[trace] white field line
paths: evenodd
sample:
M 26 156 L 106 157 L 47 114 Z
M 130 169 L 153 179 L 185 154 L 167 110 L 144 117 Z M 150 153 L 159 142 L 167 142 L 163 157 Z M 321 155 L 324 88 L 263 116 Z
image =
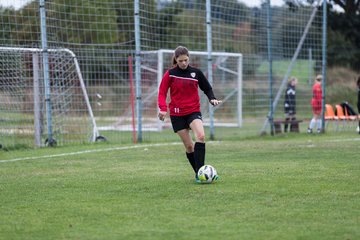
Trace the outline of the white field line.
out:
M 138 145 L 122 147 L 107 148 L 101 149 L 87 150 L 75 152 L 71 152 L 59 154 L 48 155 L 32 157 L 17 158 L 13 159 L 5 160 L 0 160 L 0 163 L 15 162 L 20 161 L 31 160 L 35 160 L 47 158 L 52 158 L 68 156 L 85 154 L 88 153 L 102 152 L 122 150 L 136 149 L 140 148 L 155 147 L 163 146 L 178 145 L 183 144 L 180 142 L 173 142 L 169 143 L 149 144 L 142 145 Z M 323 142 L 339 142 L 356 141 L 360 141 L 360 138 L 353 138 L 349 139 L 337 139 L 325 141 Z M 215 141 L 216 142 L 207 142 L 210 143 L 220 143 Z
M 337 139 L 325 141 L 328 142 L 341 142 L 356 141 L 360 141 L 360 138 L 353 138 L 349 139 Z
M 173 143 L 168 143 L 150 144 L 138 145 L 121 147 L 117 147 L 100 149 L 86 150 L 82 151 L 72 152 L 57 154 L 32 157 L 30 157 L 18 158 L 6 160 L 0 160 L 0 163 L 15 162 L 20 161 L 31 160 L 35 160 L 47 158 L 52 158 L 68 156 L 79 155 L 88 153 L 103 152 L 114 151 L 121 150 L 125 150 L 143 148 L 153 147 L 166 146 L 183 144 L 180 142 L 171 142 Z

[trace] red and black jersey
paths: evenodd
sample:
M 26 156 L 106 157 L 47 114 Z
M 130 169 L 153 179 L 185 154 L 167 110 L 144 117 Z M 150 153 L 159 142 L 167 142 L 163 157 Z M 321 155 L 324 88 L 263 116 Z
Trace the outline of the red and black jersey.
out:
M 320 84 L 319 83 L 315 83 L 312 88 L 312 92 L 313 94 L 312 99 L 312 103 L 313 105 L 317 105 L 321 106 L 322 102 L 322 88 Z
M 198 89 L 199 88 L 206 94 L 209 100 L 216 99 L 212 90 L 212 88 L 202 71 L 189 65 L 186 69 L 182 69 L 177 66 L 169 70 L 165 73 L 163 77 L 159 88 L 158 101 L 158 105 L 161 111 L 167 112 L 167 105 L 166 100 L 168 91 L 170 88 L 170 97 L 169 108 L 171 116 L 182 116 L 190 114 L 194 112 L 200 112 L 200 99 Z
M 316 82 L 313 86 L 312 90 L 313 92 L 313 96 L 311 101 L 312 109 L 314 114 L 321 114 L 322 106 L 322 89 L 321 84 L 317 83 Z

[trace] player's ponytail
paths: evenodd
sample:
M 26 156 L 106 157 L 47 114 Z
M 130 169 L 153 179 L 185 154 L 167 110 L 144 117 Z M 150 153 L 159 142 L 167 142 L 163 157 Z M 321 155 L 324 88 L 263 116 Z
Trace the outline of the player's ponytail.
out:
M 176 66 L 177 63 L 175 55 L 174 55 L 172 59 L 172 65 L 175 66 Z

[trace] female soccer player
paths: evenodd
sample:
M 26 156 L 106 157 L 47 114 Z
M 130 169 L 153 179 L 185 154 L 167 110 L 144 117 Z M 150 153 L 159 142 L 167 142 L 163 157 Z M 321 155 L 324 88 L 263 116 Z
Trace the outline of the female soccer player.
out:
M 313 114 L 313 118 L 311 119 L 307 132 L 312 134 L 313 130 L 312 130 L 314 127 L 316 123 L 317 126 L 317 132 L 320 133 L 321 131 L 322 125 L 321 121 L 322 101 L 322 89 L 321 85 L 322 81 L 322 75 L 317 75 L 315 82 L 312 88 L 312 98 L 311 102 Z
M 159 112 L 158 116 L 160 120 L 164 120 L 168 110 L 169 110 L 171 122 L 174 132 L 178 134 L 185 147 L 187 157 L 195 173 L 196 182 L 198 182 L 197 173 L 200 167 L 204 165 L 205 161 L 205 133 L 202 120 L 202 116 L 200 110 L 200 98 L 198 92 L 198 87 L 204 92 L 213 106 L 217 105 L 221 102 L 215 98 L 212 88 L 202 71 L 189 65 L 189 52 L 187 48 L 179 45 L 174 51 L 173 62 L 174 67 L 165 72 L 159 88 L 158 101 Z M 170 88 L 170 101 L 168 107 L 166 102 L 167 94 Z M 192 130 L 195 138 L 195 144 L 190 134 L 190 129 Z

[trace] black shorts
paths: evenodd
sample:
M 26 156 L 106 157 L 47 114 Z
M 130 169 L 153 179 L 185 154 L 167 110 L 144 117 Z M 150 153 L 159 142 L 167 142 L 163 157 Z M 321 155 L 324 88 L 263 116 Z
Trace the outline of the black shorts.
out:
M 198 119 L 202 120 L 202 116 L 200 112 L 195 112 L 188 115 L 182 116 L 170 116 L 171 121 L 174 132 L 176 132 L 183 129 L 190 129 L 190 125 L 193 120 Z

